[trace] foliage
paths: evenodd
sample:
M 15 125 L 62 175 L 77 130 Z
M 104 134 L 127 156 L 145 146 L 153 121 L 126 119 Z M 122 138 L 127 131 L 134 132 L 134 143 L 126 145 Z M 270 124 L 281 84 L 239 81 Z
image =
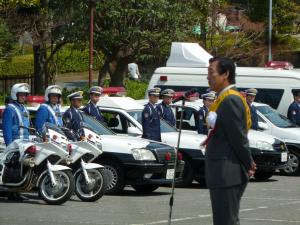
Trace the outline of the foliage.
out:
M 74 49 L 73 45 L 69 45 L 57 52 L 56 57 L 57 64 L 57 68 L 59 73 L 76 72 L 88 71 L 88 61 L 89 55 L 86 49 L 82 50 Z M 25 55 L 15 56 L 8 60 L 4 60 L 0 61 L 0 77 L 7 76 L 15 76 L 22 75 L 33 74 L 33 55 L 31 54 Z M 95 69 L 99 68 L 102 64 L 102 57 L 101 55 L 95 58 L 94 67 Z
M 274 31 L 280 33 L 286 33 L 295 32 L 297 29 L 297 23 L 299 23 L 300 16 L 299 12 L 300 10 L 300 6 L 297 1 L 285 0 L 273 0 L 273 8 L 272 6 L 273 12 L 272 23 Z M 269 15 L 269 1 L 253 0 L 249 0 L 249 18 L 253 21 L 261 21 L 267 23 Z
M 114 0 L 108 1 L 100 0 L 96 8 L 95 31 L 95 47 L 98 51 L 102 51 L 105 57 L 105 64 L 115 65 L 113 69 L 109 70 L 110 66 L 106 66 L 107 70 L 102 72 L 105 76 L 108 71 L 111 75 L 112 85 L 122 85 L 123 78 L 123 74 L 126 69 L 128 63 L 134 59 L 141 59 L 146 60 L 150 63 L 155 64 L 162 64 L 169 53 L 170 46 L 172 41 L 185 41 L 191 33 L 196 20 L 192 13 L 194 9 L 189 1 L 175 0 L 142 0 L 138 1 L 132 0 Z
M 0 58 L 7 58 L 12 50 L 13 36 L 9 31 L 4 20 L 0 18 Z
M 127 92 L 127 96 L 132 98 L 135 99 L 140 99 L 144 98 L 148 85 L 148 83 L 144 82 L 135 81 L 131 80 L 127 80 L 125 83 L 125 85 Z

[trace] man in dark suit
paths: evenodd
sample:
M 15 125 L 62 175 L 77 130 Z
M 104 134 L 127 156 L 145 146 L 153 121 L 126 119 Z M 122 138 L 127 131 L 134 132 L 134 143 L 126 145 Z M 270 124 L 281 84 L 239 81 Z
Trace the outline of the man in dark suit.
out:
M 258 130 L 258 119 L 257 110 L 253 103 L 258 92 L 257 89 L 253 88 L 252 88 L 245 90 L 247 103 L 248 103 L 251 113 L 252 126 L 251 129 Z
M 251 127 L 251 116 L 250 111 L 245 100 L 235 88 L 235 65 L 233 61 L 227 58 L 215 58 L 210 59 L 209 63 L 207 79 L 211 90 L 217 92 L 218 97 L 215 102 L 210 108 L 207 121 L 209 126 L 212 128 L 205 143 L 206 145 L 206 159 L 205 163 L 206 181 L 208 187 L 210 191 L 210 195 L 213 214 L 213 219 L 214 225 L 239 225 L 239 213 L 240 201 L 247 185 L 250 176 L 254 175 L 255 165 L 251 156 L 247 134 L 248 129 Z

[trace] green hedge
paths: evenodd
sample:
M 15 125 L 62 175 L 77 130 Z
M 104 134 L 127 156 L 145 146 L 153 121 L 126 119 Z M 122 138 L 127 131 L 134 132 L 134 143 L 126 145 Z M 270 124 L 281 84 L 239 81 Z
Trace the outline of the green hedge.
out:
M 55 58 L 57 62 L 58 73 L 77 72 L 87 71 L 89 66 L 89 54 L 88 50 L 74 50 L 69 46 L 67 46 L 62 49 L 56 54 Z M 24 75 L 27 74 L 33 74 L 33 67 L 34 69 L 33 61 L 33 57 L 32 53 L 27 55 L 15 56 L 9 60 L 0 60 L 0 77 Z M 97 56 L 97 54 L 94 58 L 94 69 L 97 71 L 103 62 L 103 55 Z

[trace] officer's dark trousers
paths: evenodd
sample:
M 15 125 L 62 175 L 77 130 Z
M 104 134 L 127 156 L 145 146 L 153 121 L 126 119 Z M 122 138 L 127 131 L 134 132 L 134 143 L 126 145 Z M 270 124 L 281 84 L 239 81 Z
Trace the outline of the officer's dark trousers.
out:
M 213 214 L 213 224 L 216 225 L 238 225 L 240 224 L 239 219 L 239 215 L 240 201 L 247 185 L 247 183 L 242 184 L 226 188 L 224 188 L 210 189 L 210 195 Z

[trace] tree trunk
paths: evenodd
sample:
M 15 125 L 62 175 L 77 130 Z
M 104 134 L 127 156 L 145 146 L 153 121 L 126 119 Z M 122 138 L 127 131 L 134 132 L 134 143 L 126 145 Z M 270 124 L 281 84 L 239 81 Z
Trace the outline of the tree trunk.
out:
M 128 63 L 129 63 L 129 59 L 127 58 L 119 58 L 117 62 L 116 69 L 111 75 L 111 79 L 110 86 L 125 86 L 124 83 L 125 71 L 127 71 Z
M 42 44 L 38 44 L 33 46 L 34 62 L 34 88 L 33 93 L 36 94 L 44 94 L 45 86 L 45 77 L 46 67 L 45 63 L 46 59 L 46 49 Z
M 99 72 L 98 77 L 98 86 L 99 86 L 103 87 L 105 79 L 107 75 L 108 72 L 109 74 L 109 61 L 107 60 L 105 60 L 104 64 Z

